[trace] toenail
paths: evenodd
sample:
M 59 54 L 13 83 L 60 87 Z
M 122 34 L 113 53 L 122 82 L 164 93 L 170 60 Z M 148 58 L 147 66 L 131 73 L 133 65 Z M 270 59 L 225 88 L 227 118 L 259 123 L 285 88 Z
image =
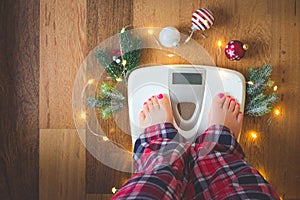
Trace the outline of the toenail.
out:
M 155 96 L 152 96 L 152 98 L 155 98 Z
M 147 99 L 150 101 L 151 101 L 151 98 Z
M 233 98 L 230 100 L 235 101 L 235 99 Z
M 157 97 L 158 99 L 162 99 L 163 97 L 162 93 L 161 95 L 160 93 Z
M 229 98 L 233 98 L 231 96 L 227 96 Z
M 144 105 L 148 104 L 146 103 L 148 102 L 144 102 Z
M 224 93 L 219 93 L 218 96 L 219 98 L 223 98 L 224 97 Z

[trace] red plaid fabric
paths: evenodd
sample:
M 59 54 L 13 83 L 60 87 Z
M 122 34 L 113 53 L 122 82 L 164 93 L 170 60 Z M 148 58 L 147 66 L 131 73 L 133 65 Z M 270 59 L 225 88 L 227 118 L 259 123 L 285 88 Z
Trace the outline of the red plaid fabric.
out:
M 213 125 L 197 138 L 193 144 L 189 144 L 177 131 L 172 124 L 167 123 L 165 124 L 158 124 L 147 128 L 136 142 L 134 149 L 134 166 L 135 174 L 118 192 L 112 199 L 141 199 L 145 200 L 150 199 L 221 199 L 279 199 L 279 197 L 266 180 L 260 175 L 258 171 L 246 162 L 244 153 L 228 128 L 220 125 Z

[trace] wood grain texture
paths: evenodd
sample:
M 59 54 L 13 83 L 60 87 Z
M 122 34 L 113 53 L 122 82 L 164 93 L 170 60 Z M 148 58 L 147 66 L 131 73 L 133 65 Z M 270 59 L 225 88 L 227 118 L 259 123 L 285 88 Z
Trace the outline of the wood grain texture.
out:
M 86 194 L 86 199 L 84 200 L 110 200 L 112 198 L 113 194 L 88 194 L 87 196 Z
M 102 41 L 118 33 L 118 30 L 125 26 L 132 25 L 132 0 L 114 0 L 110 1 L 104 0 L 87 0 L 87 44 L 89 51 L 96 47 Z M 115 170 L 103 164 L 96 159 L 89 153 L 87 153 L 87 172 L 86 170 L 87 183 L 86 190 L 88 194 L 107 194 L 111 193 L 111 188 L 115 186 L 119 188 L 124 184 L 124 180 L 128 179 L 131 175 L 130 173 L 126 173 Z M 108 133 L 114 133 L 114 135 L 107 135 L 115 141 L 127 141 L 127 143 L 123 144 L 127 149 L 131 148 L 131 138 L 119 128 L 115 121 L 116 120 L 108 120 L 105 122 L 101 122 L 102 128 Z M 129 130 L 128 117 L 128 113 L 125 113 L 125 117 L 121 116 L 119 124 Z M 87 145 L 92 147 L 97 139 L 91 134 L 87 132 Z
M 39 157 L 38 150 L 38 144 L 39 138 L 38 131 L 39 86 L 38 88 L 39 75 L 39 0 L 33 0 L 23 1 L 21 0 L 2 0 L 0 3 L 0 199 L 5 200 L 21 199 L 28 200 L 38 200 L 38 161 Z
M 40 4 L 40 26 L 40 103 L 40 128 L 48 129 L 49 128 L 74 128 L 72 108 L 72 94 L 74 82 L 77 71 L 82 63 L 86 54 L 86 0 L 80 0 L 76 1 L 68 0 L 66 1 L 42 0 Z
M 245 74 L 251 66 L 259 67 L 266 63 L 271 63 L 274 67 L 273 78 L 279 86 L 281 88 L 279 92 L 281 98 L 279 103 L 282 108 L 283 112 L 282 118 L 274 119 L 270 127 L 266 126 L 266 122 L 272 115 L 260 118 L 256 118 L 246 117 L 244 125 L 244 133 L 242 137 L 241 143 L 248 157 L 249 162 L 259 169 L 271 183 L 281 196 L 287 199 L 296 199 L 300 197 L 299 192 L 296 188 L 300 181 L 297 172 L 299 164 L 299 159 L 297 155 L 299 152 L 299 135 L 296 131 L 297 118 L 300 115 L 297 103 L 299 99 L 299 81 L 295 81 L 299 75 L 299 58 L 294 56 L 299 54 L 299 10 L 299 3 L 296 1 L 272 1 L 268 0 L 262 1 L 238 1 L 234 0 L 193 2 L 189 1 L 149 1 L 135 0 L 133 6 L 133 26 L 138 27 L 150 26 L 155 27 L 175 26 L 182 32 L 188 34 L 190 27 L 190 17 L 193 11 L 200 7 L 207 7 L 212 10 L 216 18 L 216 22 L 213 28 L 205 32 L 209 38 L 205 39 L 201 38 L 200 34 L 196 32 L 193 38 L 203 45 L 214 59 L 217 66 L 237 70 Z M 227 42 L 233 39 L 237 39 L 249 44 L 250 48 L 243 60 L 239 62 L 231 62 L 224 56 L 223 50 L 219 55 L 216 43 L 219 39 L 223 41 L 223 48 Z M 148 50 L 147 55 L 143 55 L 143 61 L 162 62 L 173 63 Z M 257 130 L 261 132 L 261 138 L 254 143 L 247 135 L 250 130 Z M 287 138 L 282 132 L 288 134 Z
M 255 119 L 251 119 L 252 125 L 257 127 L 261 132 L 261 139 L 253 146 L 245 142 L 245 150 L 248 155 L 249 161 L 253 163 L 256 167 L 264 172 L 268 179 L 277 190 L 280 195 L 285 199 L 299 199 L 300 195 L 299 186 L 300 182 L 299 169 L 300 159 L 299 155 L 300 143 L 300 136 L 298 132 L 298 119 L 300 115 L 299 103 L 300 95 L 299 81 L 300 71 L 299 66 L 300 60 L 299 56 L 300 50 L 300 28 L 299 24 L 300 20 L 300 1 L 288 0 L 290 1 L 273 1 L 268 4 L 271 21 L 271 27 L 269 28 L 271 32 L 270 41 L 270 62 L 274 67 L 273 78 L 279 86 L 279 96 L 280 94 L 279 106 L 282 111 L 282 115 L 278 118 L 273 118 L 271 126 L 265 126 L 267 117 L 260 120 Z
M 40 129 L 40 148 L 39 152 L 40 156 L 40 171 L 39 184 L 40 188 L 39 199 L 42 200 L 61 200 L 65 200 L 69 199 L 76 200 L 81 200 L 85 198 L 85 148 L 76 131 L 71 129 Z

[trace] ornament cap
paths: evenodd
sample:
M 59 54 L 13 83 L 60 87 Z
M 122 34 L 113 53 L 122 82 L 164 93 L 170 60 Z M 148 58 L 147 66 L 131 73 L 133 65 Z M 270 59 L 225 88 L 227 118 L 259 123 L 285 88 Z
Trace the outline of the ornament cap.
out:
M 247 44 L 243 44 L 243 46 L 242 46 L 245 51 L 247 51 L 249 49 L 249 45 Z

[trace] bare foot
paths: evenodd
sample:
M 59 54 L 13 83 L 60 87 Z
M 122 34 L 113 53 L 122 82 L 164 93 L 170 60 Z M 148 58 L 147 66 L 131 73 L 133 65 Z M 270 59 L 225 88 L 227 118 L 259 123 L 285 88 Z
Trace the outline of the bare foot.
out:
M 216 124 L 217 125 L 223 125 L 229 128 L 233 133 L 235 138 L 238 138 L 238 134 L 241 132 L 243 119 L 243 115 L 240 111 L 240 104 L 236 102 L 236 100 L 230 96 L 227 96 L 222 93 L 221 93 L 214 97 L 211 108 L 210 113 L 210 119 L 209 126 Z
M 156 96 L 153 96 L 147 100 L 144 104 L 143 109 L 140 114 L 139 119 L 140 117 L 140 129 L 143 130 L 143 129 L 156 124 L 163 123 L 173 123 L 173 117 L 172 110 L 168 99 L 164 94 L 160 94 Z

